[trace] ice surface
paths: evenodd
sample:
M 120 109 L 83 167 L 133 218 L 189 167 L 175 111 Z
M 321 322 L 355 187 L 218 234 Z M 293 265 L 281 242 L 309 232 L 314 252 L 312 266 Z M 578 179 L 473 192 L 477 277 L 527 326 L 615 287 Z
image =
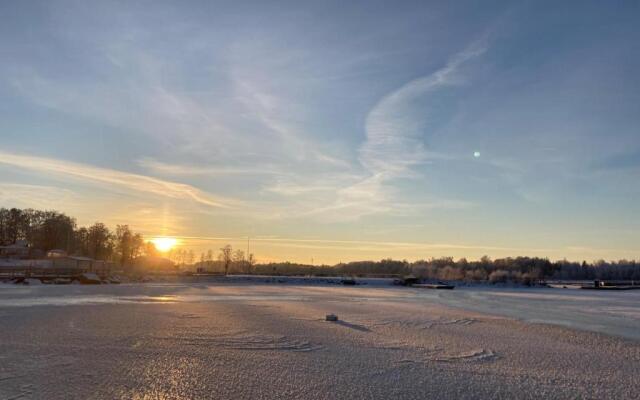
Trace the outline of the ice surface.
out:
M 638 292 L 597 293 L 554 289 L 511 289 L 467 288 L 444 292 L 409 288 L 247 284 L 160 284 L 76 286 L 0 286 L 0 399 L 183 399 L 206 398 L 245 399 L 347 399 L 540 398 L 639 398 L 640 362 Z M 330 312 L 340 316 L 339 322 L 326 322 L 323 317 Z M 538 324 L 530 321 L 550 322 L 556 325 Z

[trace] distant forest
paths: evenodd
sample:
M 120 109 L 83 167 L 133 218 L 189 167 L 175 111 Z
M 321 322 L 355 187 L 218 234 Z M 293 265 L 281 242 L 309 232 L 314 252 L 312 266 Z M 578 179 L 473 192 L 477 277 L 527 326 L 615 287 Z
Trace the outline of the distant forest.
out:
M 377 261 L 362 261 L 338 264 L 334 266 L 315 266 L 286 263 L 258 264 L 254 269 L 255 274 L 295 275 L 315 275 L 372 276 L 413 275 L 418 278 L 431 280 L 503 283 L 512 282 L 530 285 L 545 280 L 640 280 L 640 263 L 636 261 L 622 260 L 615 262 L 608 262 L 601 260 L 591 263 L 562 260 L 553 262 L 545 258 L 529 257 L 502 258 L 493 260 L 486 256 L 477 261 L 455 260 L 451 257 L 435 258 L 411 262 L 388 259 Z
M 543 280 L 555 279 L 564 280 L 640 280 L 640 262 L 632 260 L 620 260 L 614 263 L 601 260 L 593 262 L 551 261 L 545 258 L 531 257 L 502 258 L 493 260 L 486 256 L 477 261 L 455 260 L 449 257 L 428 259 L 412 262 L 387 259 L 379 261 L 363 261 L 317 266 L 286 262 L 276 263 L 256 264 L 252 254 L 245 256 L 241 250 L 234 250 L 228 245 L 221 248 L 216 260 L 212 250 L 202 254 L 197 262 L 192 250 L 178 249 L 167 256 L 185 270 L 227 273 L 245 273 L 265 275 L 368 276 L 402 276 L 411 274 L 423 279 L 497 283 L 512 282 L 530 284 Z M 142 235 L 134 232 L 126 225 L 118 225 L 111 231 L 105 224 L 98 222 L 88 227 L 78 227 L 75 219 L 59 212 L 28 209 L 0 208 L 0 245 L 8 245 L 20 240 L 27 240 L 34 249 L 44 252 L 53 249 L 62 249 L 71 254 L 112 261 L 122 265 L 130 265 L 140 257 L 158 257 L 158 252 L 153 244 L 145 241 Z

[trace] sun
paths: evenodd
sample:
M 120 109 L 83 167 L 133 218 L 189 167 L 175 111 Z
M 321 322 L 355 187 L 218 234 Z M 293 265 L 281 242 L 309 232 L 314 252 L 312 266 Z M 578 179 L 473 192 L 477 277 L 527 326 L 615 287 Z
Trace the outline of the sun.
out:
M 151 240 L 151 241 L 155 246 L 158 251 L 163 252 L 167 252 L 173 248 L 177 243 L 177 239 L 170 237 L 156 237 Z

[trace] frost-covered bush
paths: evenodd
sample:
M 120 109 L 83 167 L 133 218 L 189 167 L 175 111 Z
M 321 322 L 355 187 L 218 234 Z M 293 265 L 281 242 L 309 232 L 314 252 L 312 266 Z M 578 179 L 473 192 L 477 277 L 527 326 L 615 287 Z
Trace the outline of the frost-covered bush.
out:
M 502 283 L 506 282 L 509 278 L 509 272 L 502 270 L 498 270 L 491 272 L 489 275 L 489 281 L 492 283 Z

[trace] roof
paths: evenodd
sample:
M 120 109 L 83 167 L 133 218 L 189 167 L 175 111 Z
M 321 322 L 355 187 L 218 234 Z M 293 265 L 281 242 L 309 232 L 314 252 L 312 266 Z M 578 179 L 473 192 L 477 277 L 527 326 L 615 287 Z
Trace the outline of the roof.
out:
M 17 244 L 13 244 L 5 246 L 0 246 L 0 249 L 28 249 L 28 247 L 23 245 Z
M 78 261 L 96 261 L 93 259 L 88 257 L 78 256 L 68 256 L 67 258 Z

